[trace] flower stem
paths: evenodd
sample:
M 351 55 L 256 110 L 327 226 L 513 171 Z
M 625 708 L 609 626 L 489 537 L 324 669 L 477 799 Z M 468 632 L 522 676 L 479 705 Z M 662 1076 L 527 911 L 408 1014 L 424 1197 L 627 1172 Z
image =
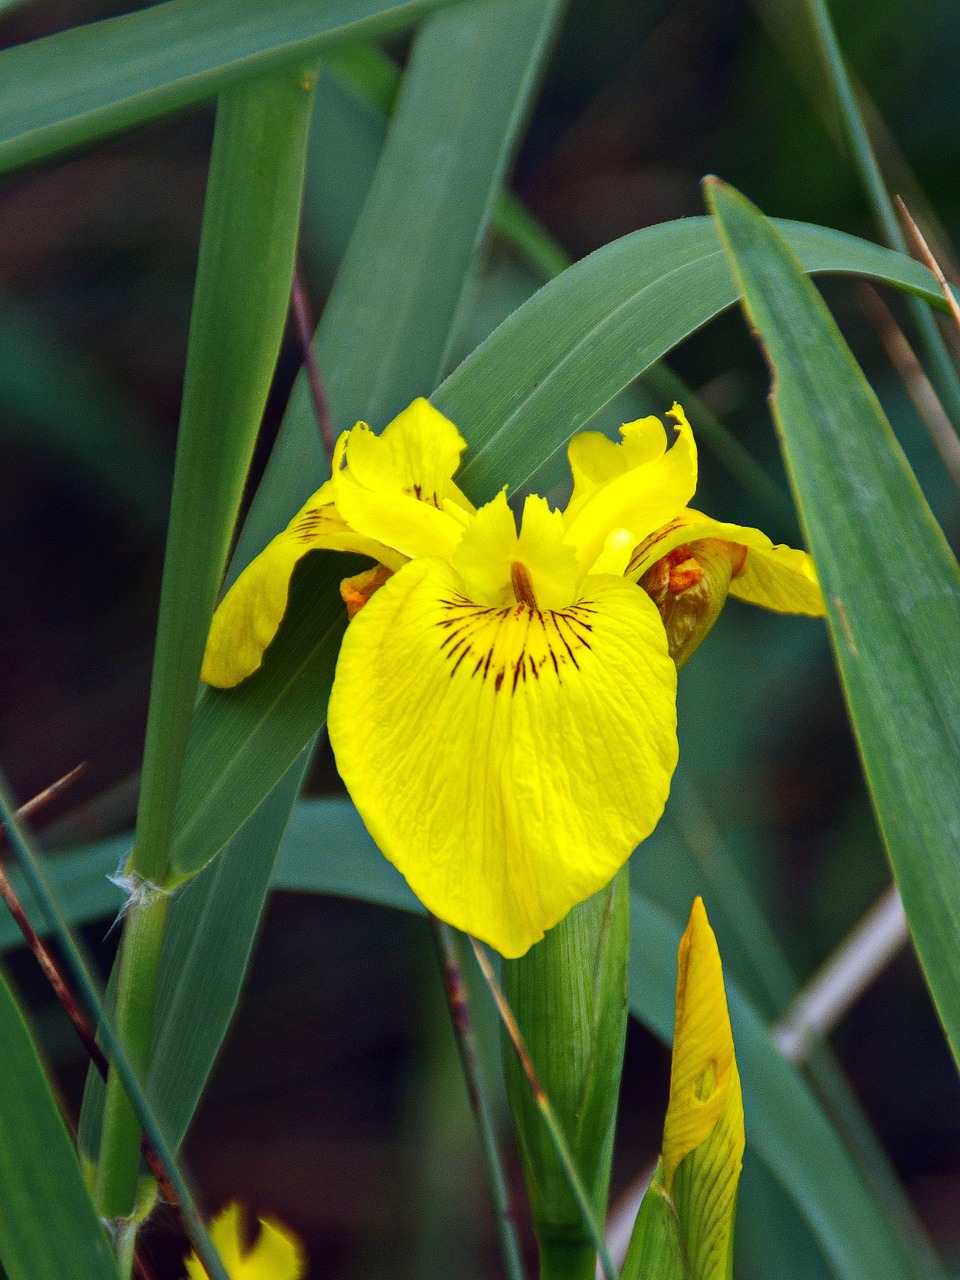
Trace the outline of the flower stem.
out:
M 541 1115 L 592 1242 L 589 1250 L 583 1247 L 573 1249 L 557 1238 L 555 1249 L 548 1248 L 545 1257 L 541 1247 L 541 1280 L 572 1280 L 583 1275 L 592 1275 L 594 1254 L 598 1256 L 605 1280 L 618 1280 L 617 1272 L 607 1250 L 602 1231 L 570 1151 L 568 1143 L 551 1104 L 538 1078 L 519 1027 L 482 946 L 471 936 L 471 943 L 479 965 L 529 1084 L 534 1101 Z M 585 1260 L 589 1260 L 589 1267 L 584 1271 Z
M 127 914 L 122 945 L 115 1017 L 132 1064 L 141 1077 L 145 1076 L 153 1034 L 154 1009 L 159 971 L 159 961 L 168 901 L 166 894 L 132 906 Z M 121 1217 L 129 1213 L 134 1200 L 140 1159 L 140 1127 L 133 1107 L 115 1068 L 111 1068 L 108 1076 L 100 1156 L 97 1168 L 96 1198 L 99 1211 L 107 1218 Z
M 508 1280 L 525 1280 L 508 1188 L 501 1161 L 489 1099 L 486 1088 L 454 931 L 449 925 L 431 917 L 447 1001 L 470 1102 L 476 1121 L 494 1211 L 496 1228 L 505 1270 Z

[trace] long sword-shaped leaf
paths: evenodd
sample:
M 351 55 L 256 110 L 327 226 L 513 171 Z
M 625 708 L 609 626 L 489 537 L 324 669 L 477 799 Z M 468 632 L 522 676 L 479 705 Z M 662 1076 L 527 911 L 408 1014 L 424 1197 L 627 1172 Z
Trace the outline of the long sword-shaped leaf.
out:
M 874 805 L 926 977 L 955 1058 L 960 1059 L 960 866 L 956 855 L 960 840 L 960 662 L 960 569 L 919 488 L 879 404 L 812 283 L 776 229 L 740 195 L 721 184 L 711 184 L 710 197 L 750 320 L 760 337 L 774 373 L 772 404 L 801 515 L 824 587 L 835 654 Z
M 0 172 L 59 153 L 214 96 L 242 78 L 317 59 L 327 47 L 383 34 L 411 25 L 442 0 L 270 0 L 168 0 L 135 13 L 91 23 L 0 52 Z
M 5 981 L 0 976 L 0 1071 L 4 1085 L 0 1089 L 0 1261 L 9 1280 L 64 1280 L 65 1276 L 92 1280 L 119 1280 L 109 1240 L 83 1179 L 75 1151 L 52 1094 L 30 1036 Z
M 433 380 L 438 374 L 463 291 L 470 287 L 476 248 L 512 150 L 561 6 L 539 0 L 484 0 L 430 18 L 413 47 L 404 92 L 389 134 L 376 182 L 335 288 L 330 310 L 344 332 L 325 322 L 319 345 L 322 369 L 339 396 L 361 413 L 374 397 L 403 398 L 411 367 Z M 177 1137 L 186 1130 L 234 1007 L 263 903 L 272 862 L 293 805 L 299 778 L 287 776 L 269 800 L 266 811 L 253 816 L 221 859 L 173 905 L 163 959 L 153 1077 L 158 1105 Z M 293 494 L 320 449 L 311 406 L 301 399 L 302 418 L 290 411 L 281 434 L 279 461 L 272 462 L 248 526 L 256 550 L 288 517 Z M 424 230 L 441 226 L 446 245 L 441 261 L 424 254 Z M 292 457 L 283 448 L 292 435 L 305 449 Z M 241 564 L 248 542 L 244 539 L 236 558 Z M 304 434 L 290 433 L 293 421 Z
M 297 238 L 313 80 L 312 73 L 301 66 L 226 91 L 219 101 L 195 288 L 153 671 L 135 844 L 127 866 L 135 894 L 125 924 L 117 989 L 117 1024 L 134 1061 L 144 1070 L 148 1061 L 153 1025 L 153 1009 L 166 904 L 162 897 L 136 898 L 141 885 L 169 884 L 169 842 L 174 806 L 206 635 L 225 565 L 243 488 L 284 331 Z M 138 1130 L 132 1108 L 115 1073 L 111 1072 L 97 1180 L 99 1207 L 109 1217 L 130 1213 L 139 1156 Z
M 437 390 L 433 401 L 458 424 L 472 445 L 462 472 L 463 483 L 474 500 L 489 499 L 506 480 L 517 486 L 620 391 L 679 342 L 735 301 L 737 291 L 710 219 L 691 219 L 643 230 L 601 249 L 554 280 L 504 322 Z M 189 743 L 176 819 L 173 856 L 179 868 L 199 867 L 222 847 L 323 723 L 344 616 L 335 585 L 345 571 L 340 557 L 324 556 L 300 568 L 287 619 L 260 672 L 235 691 L 206 690 L 200 701 Z M 844 234 L 787 222 L 782 228 L 807 270 L 859 273 L 938 301 L 938 292 L 927 269 L 892 252 Z M 310 438 L 298 403 L 295 418 L 277 456 L 293 499 L 282 518 L 288 518 L 310 490 L 301 473 Z M 259 546 L 252 536 L 240 545 L 252 554 L 275 529 L 261 521 Z

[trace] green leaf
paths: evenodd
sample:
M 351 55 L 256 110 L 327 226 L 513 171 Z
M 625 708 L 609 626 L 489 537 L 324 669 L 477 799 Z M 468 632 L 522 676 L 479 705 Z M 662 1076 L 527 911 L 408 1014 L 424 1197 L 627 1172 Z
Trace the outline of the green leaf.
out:
M 421 31 L 398 103 L 385 151 L 317 334 L 316 350 L 334 423 L 344 427 L 360 418 L 382 424 L 439 376 L 465 288 L 473 275 L 477 252 L 557 18 L 560 4 L 541 0 L 485 0 L 437 14 Z M 294 580 L 292 611 L 296 644 L 274 644 L 263 669 L 238 692 L 205 689 L 198 708 L 181 791 L 172 861 L 183 876 L 199 869 L 237 828 L 230 811 L 237 806 L 248 816 L 296 757 L 286 749 L 296 739 L 302 752 L 323 722 L 316 709 L 325 706 L 344 622 L 340 607 L 318 628 L 314 600 L 339 596 L 336 583 L 353 569 L 339 557 L 327 558 L 319 580 L 312 565 L 302 565 Z M 233 565 L 242 567 L 284 525 L 322 480 L 325 465 L 308 388 L 302 378 L 295 388 L 275 450 L 239 542 Z M 217 788 L 207 754 L 213 739 L 238 768 Z M 283 762 L 267 788 L 258 786 L 259 750 L 269 737 L 274 758 Z M 213 848 L 206 822 L 218 832 Z
M 242 79 L 317 59 L 328 46 L 380 36 L 412 24 L 444 0 L 270 0 L 167 0 L 134 13 L 87 24 L 0 52 L 0 173 L 59 153 L 210 98 Z
M 524 304 L 442 383 L 432 400 L 460 426 L 472 446 L 460 475 L 474 501 L 490 499 L 506 480 L 519 487 L 578 429 L 651 364 L 736 300 L 736 290 L 711 219 L 689 219 L 639 231 L 594 253 L 557 278 Z M 235 690 L 205 690 L 193 724 L 177 811 L 174 856 L 180 869 L 199 866 L 214 856 L 322 725 L 344 619 L 335 581 L 349 571 L 341 557 L 321 556 L 322 568 L 303 562 L 296 577 L 311 588 L 295 591 L 291 609 L 260 673 Z M 784 223 L 782 227 L 807 269 L 862 274 L 937 300 L 940 296 L 927 269 L 895 253 L 844 234 L 802 224 Z M 317 476 L 304 475 L 304 459 L 319 451 L 302 390 L 291 404 L 291 428 L 275 453 L 274 486 L 241 545 L 244 560 L 255 553 L 311 492 Z M 339 394 L 343 424 L 365 406 Z M 371 366 L 395 353 L 380 340 L 369 359 Z M 381 395 L 384 414 L 398 406 Z
M 602 1223 L 606 1211 L 627 1021 L 627 958 L 629 931 L 629 889 L 627 868 L 622 868 L 608 886 L 577 906 L 522 957 L 502 962 L 502 985 L 542 1087 L 549 1098 L 596 1219 Z M 540 1253 L 542 1275 L 578 1274 L 577 1255 L 582 1255 L 582 1270 L 594 1274 L 597 1249 L 523 1068 L 509 1044 L 505 1046 L 504 1066 L 508 1097 Z
M 194 297 L 143 768 L 136 843 L 130 868 L 158 884 L 165 881 L 168 832 L 206 635 L 226 562 L 244 485 L 286 323 L 299 219 L 312 87 L 311 75 L 299 69 L 225 93 L 219 102 Z
M 211 865 L 175 895 L 170 907 L 164 935 L 154 1037 L 148 1080 L 149 1093 L 164 1132 L 173 1147 L 181 1145 L 237 1005 L 277 856 L 277 848 L 307 765 L 305 757 L 284 779 Z M 81 1148 L 90 1153 L 98 1151 L 105 1087 L 99 1076 L 91 1075 L 86 1086 L 81 1123 Z M 60 855 L 53 864 L 81 857 L 77 869 L 92 877 L 116 856 L 116 845 L 130 842 L 129 836 L 71 855 Z
M 28 1031 L 5 981 L 0 975 L 0 1073 L 4 1082 L 0 1095 L 0 1261 L 9 1280 L 63 1280 L 67 1277 L 81 1277 L 85 1280 L 119 1280 L 109 1239 L 88 1193 L 72 1143 L 54 1099 Z
M 245 481 L 286 323 L 298 228 L 313 79 L 299 67 L 225 91 L 218 105 L 193 305 L 152 679 L 135 843 L 126 868 L 136 887 L 144 882 L 166 889 L 170 882 L 169 840 L 177 791 L 206 636 L 226 562 Z M 163 898 L 133 902 L 125 920 L 116 1001 L 118 1028 L 136 1065 L 146 1067 L 152 1037 L 153 1003 L 166 905 Z M 131 1211 L 139 1156 L 139 1133 L 132 1106 L 111 1070 L 97 1179 L 99 1208 L 106 1216 L 126 1216 Z
M 461 296 L 472 278 L 476 247 L 521 124 L 560 6 L 536 0 L 488 0 L 438 15 L 426 23 L 413 48 L 405 86 L 371 196 L 328 307 L 347 327 L 346 335 L 323 328 L 319 345 L 322 370 L 351 401 L 390 393 L 382 368 L 401 380 L 417 362 L 435 371 L 440 367 Z M 270 867 L 292 807 L 305 760 L 299 759 L 268 802 L 268 813 L 257 813 L 224 856 L 173 902 L 163 957 L 153 1075 L 156 1103 L 177 1137 L 185 1131 L 234 1008 L 266 892 Z M 298 499 L 291 496 L 320 450 L 312 408 L 304 393 L 298 415 L 291 410 L 246 528 L 257 549 L 287 520 Z M 446 250 L 441 262 L 422 253 L 423 227 L 436 228 L 445 219 Z M 349 339 L 362 305 L 367 347 L 359 360 Z M 349 361 L 350 378 L 336 374 L 339 360 Z M 293 591 L 301 598 L 310 576 L 301 576 Z M 292 702 L 296 714 L 311 717 L 310 707 Z M 318 557 L 321 572 L 336 567 Z M 234 563 L 243 563 L 243 542 Z M 392 290 L 383 289 L 387 271 Z
M 960 940 L 960 866 L 955 858 L 960 829 L 960 797 L 956 784 L 956 762 L 960 755 L 960 680 L 956 659 L 960 633 L 960 570 L 876 399 L 821 298 L 776 230 L 742 195 L 714 182 L 708 192 L 751 318 L 774 371 L 773 408 L 797 500 L 824 589 L 836 659 L 877 817 L 906 909 L 918 954 L 955 1058 L 960 1062 L 960 975 L 954 960 Z

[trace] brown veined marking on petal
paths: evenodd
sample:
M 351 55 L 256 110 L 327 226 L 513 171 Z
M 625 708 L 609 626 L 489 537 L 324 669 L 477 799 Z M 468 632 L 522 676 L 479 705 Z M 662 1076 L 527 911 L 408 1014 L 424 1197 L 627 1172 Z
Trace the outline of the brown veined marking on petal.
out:
M 434 507 L 439 510 L 441 506 L 439 498 L 436 492 L 432 493 L 428 498 L 424 496 L 421 484 L 415 484 L 407 492 L 412 494 L 416 499 Z
M 675 518 L 651 534 L 635 549 L 627 568 L 626 574 L 632 573 L 647 556 L 651 549 L 664 539 L 676 529 L 682 526 L 683 522 Z
M 573 635 L 588 650 L 591 646 L 587 638 L 581 634 L 578 628 L 585 630 L 588 634 L 593 632 L 592 625 L 582 620 L 572 609 L 557 612 Z
M 302 514 L 295 528 L 295 534 L 301 541 L 310 541 L 315 534 L 317 528 L 324 520 L 323 508 L 312 508 Z

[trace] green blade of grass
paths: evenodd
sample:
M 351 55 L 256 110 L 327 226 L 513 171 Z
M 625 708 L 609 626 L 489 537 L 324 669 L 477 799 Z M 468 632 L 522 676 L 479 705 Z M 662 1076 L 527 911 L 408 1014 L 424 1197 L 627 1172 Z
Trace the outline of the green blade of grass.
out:
M 277 858 L 277 845 L 287 823 L 307 765 L 304 756 L 211 865 L 177 893 L 170 906 L 163 940 L 155 1026 L 147 1086 L 168 1140 L 176 1149 L 182 1142 L 236 1007 Z M 118 846 L 131 844 L 129 835 L 71 854 L 51 859 L 52 869 L 76 857 L 76 877 L 83 875 L 89 911 L 96 905 L 97 878 L 108 889 L 114 888 L 104 880 L 111 858 L 115 866 Z M 90 1074 L 85 1091 L 80 1130 L 81 1149 L 94 1156 L 99 1147 L 105 1086 L 99 1076 Z M 108 909 L 116 910 L 115 889 Z M 70 875 L 66 867 L 61 874 L 61 883 Z M 64 907 L 69 909 L 71 898 L 64 898 Z
M 72 1144 L 29 1033 L 4 978 L 0 974 L 0 1069 L 3 1079 L 0 1104 L 0 1263 L 10 1280 L 58 1280 L 75 1276 L 90 1280 L 119 1280 L 118 1272 L 108 1236 L 91 1200 Z
M 475 501 L 489 500 L 506 480 L 518 487 L 614 396 L 678 343 L 736 300 L 736 289 L 719 240 L 709 219 L 691 219 L 646 229 L 601 249 L 553 281 L 521 307 L 448 377 L 431 398 L 458 425 L 472 445 L 461 473 L 462 484 Z M 198 705 L 187 750 L 175 822 L 173 857 L 179 869 L 195 869 L 217 853 L 322 725 L 344 620 L 336 583 L 351 570 L 340 556 L 316 556 L 304 561 L 296 574 L 287 618 L 259 673 L 233 691 L 205 689 Z M 922 295 L 942 306 L 934 280 L 925 268 L 893 252 L 840 233 L 786 222 L 782 227 L 808 270 L 861 273 Z M 262 546 L 308 496 L 315 478 L 303 477 L 303 459 L 320 450 L 302 394 L 291 406 L 292 420 L 276 454 L 276 483 L 240 544 L 242 562 Z
M 242 79 L 317 60 L 326 48 L 395 31 L 413 23 L 445 0 L 274 0 L 265 5 L 259 0 L 167 0 L 134 13 L 87 24 L 0 52 L 0 172 L 49 157 L 207 99 Z
M 475 247 L 512 148 L 560 7 L 537 0 L 487 0 L 431 19 L 413 47 L 405 92 L 390 134 L 372 201 L 354 241 L 334 294 L 348 293 L 335 305 L 349 327 L 360 304 L 350 305 L 349 294 L 377 309 L 379 324 L 364 316 L 370 343 L 358 360 L 338 333 L 319 349 L 333 358 L 343 340 L 354 385 L 338 384 L 352 396 L 387 394 L 380 363 L 390 363 L 399 379 L 416 360 L 439 369 L 460 297 L 473 272 Z M 163 950 L 153 1074 L 157 1106 L 178 1138 L 187 1128 L 235 1005 L 266 892 L 272 861 L 291 810 L 304 763 L 301 758 L 271 798 L 267 810 L 252 817 L 222 860 L 173 901 Z M 292 468 L 272 463 L 248 525 L 265 540 L 286 520 L 291 487 L 300 483 L 310 446 L 322 457 L 312 410 L 305 401 L 301 455 Z M 435 228 L 443 210 L 448 244 L 442 273 L 419 251 L 425 226 Z M 385 262 L 404 305 L 382 287 Z M 434 158 L 428 166 L 411 168 L 409 162 L 421 152 Z M 460 59 L 450 60 L 450 41 L 460 50 Z M 323 373 L 335 371 L 328 359 Z
M 134 893 L 142 886 L 164 888 L 169 880 L 169 835 L 205 640 L 226 561 L 243 488 L 284 331 L 294 263 L 311 104 L 312 72 L 297 67 L 225 92 L 218 106 L 191 322 L 134 847 L 126 868 Z M 135 1063 L 144 1070 L 149 1057 L 156 979 L 167 900 L 151 891 L 142 901 L 134 897 L 126 917 L 117 990 L 117 1023 Z M 97 1181 L 100 1210 L 109 1217 L 129 1214 L 133 1201 L 139 1156 L 138 1125 L 117 1075 L 111 1073 Z
M 960 569 L 921 492 L 876 399 L 815 288 L 778 233 L 748 201 L 720 183 L 711 183 L 708 194 L 742 290 L 751 324 L 756 328 L 774 373 L 772 404 L 800 511 L 824 587 L 834 651 L 876 813 L 906 909 L 918 954 L 955 1058 L 960 1054 L 960 975 L 953 960 L 960 942 L 960 868 L 955 857 L 960 828 L 960 800 L 956 785 L 956 762 L 960 754 L 960 687 L 956 659 L 960 630 Z

